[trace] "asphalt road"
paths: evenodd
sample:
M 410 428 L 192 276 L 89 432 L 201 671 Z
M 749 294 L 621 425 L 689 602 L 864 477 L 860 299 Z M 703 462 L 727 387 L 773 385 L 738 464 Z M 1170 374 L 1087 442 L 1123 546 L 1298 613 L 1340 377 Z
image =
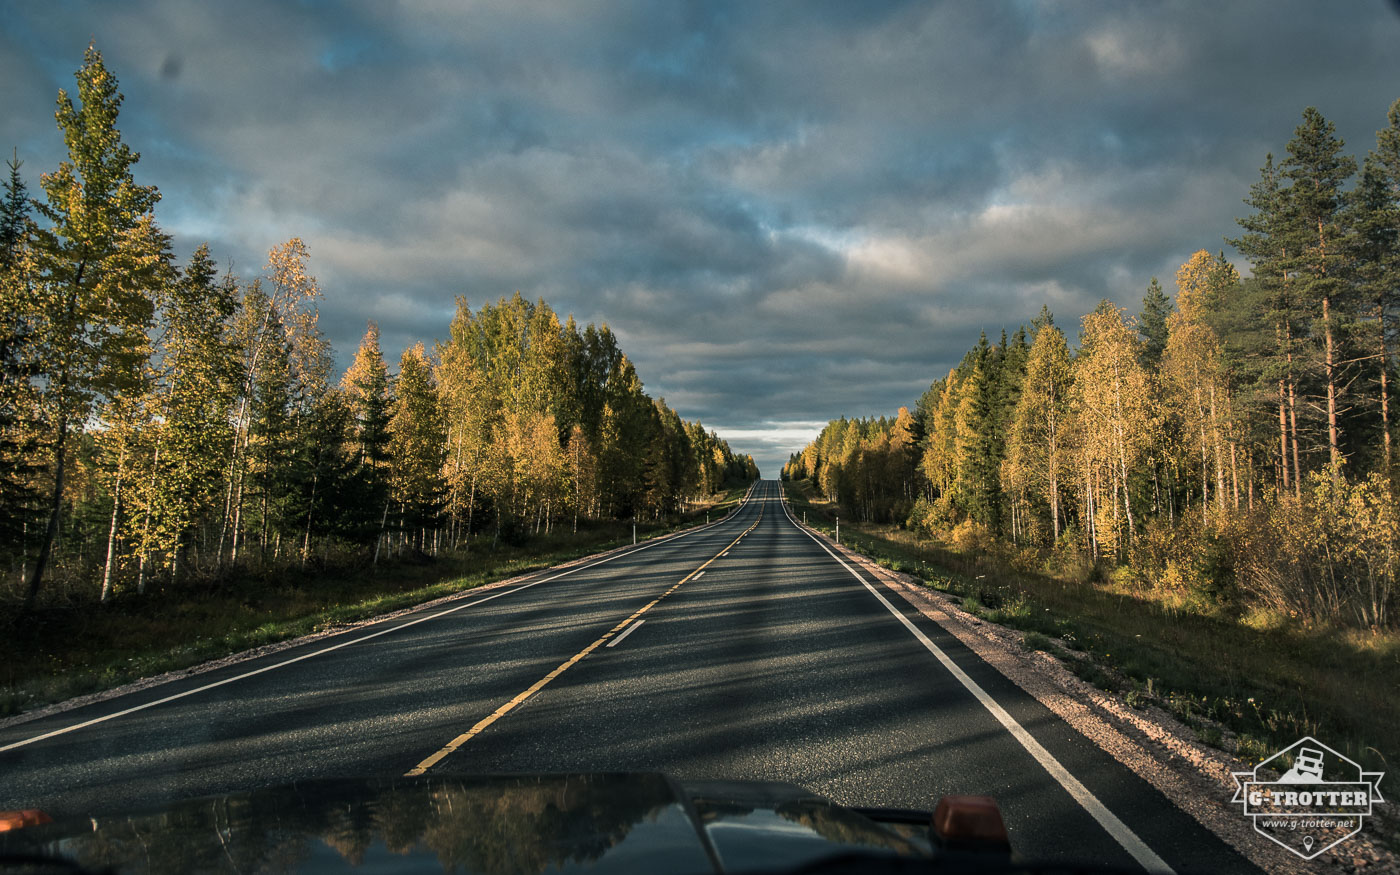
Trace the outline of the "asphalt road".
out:
M 320 777 L 401 775 L 412 770 L 459 773 L 661 770 L 683 779 L 767 779 L 797 783 L 843 804 L 931 809 L 944 793 L 990 794 L 998 800 L 1021 857 L 1138 865 L 1154 856 L 1176 871 L 1253 871 L 1246 861 L 1151 788 L 875 580 L 860 581 L 790 519 L 779 500 L 779 483 L 762 480 L 739 512 L 719 524 L 625 552 L 569 573 L 541 572 L 530 587 L 466 594 L 455 602 L 0 731 L 0 809 L 38 807 L 60 815 L 107 813 L 188 797 Z M 993 704 L 990 708 L 930 648 L 938 648 Z M 1019 741 L 1006 720 L 1025 732 Z

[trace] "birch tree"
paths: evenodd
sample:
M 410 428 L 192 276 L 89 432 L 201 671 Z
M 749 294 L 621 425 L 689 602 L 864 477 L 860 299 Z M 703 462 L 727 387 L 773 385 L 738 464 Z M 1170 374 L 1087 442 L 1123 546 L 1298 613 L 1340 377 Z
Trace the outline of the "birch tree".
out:
M 142 363 L 143 344 L 154 312 L 151 290 L 168 261 L 168 244 L 150 213 L 160 197 L 155 187 L 136 185 L 131 172 L 140 157 L 123 142 L 116 123 L 122 101 L 116 78 L 106 68 L 100 53 L 90 45 L 77 75 L 77 103 L 65 89 L 59 92 L 55 116 L 69 155 L 54 172 L 40 176 L 44 199 L 33 202 L 44 222 L 33 230 L 33 320 L 45 445 L 48 455 L 47 519 L 29 582 L 26 603 L 32 605 L 41 588 L 59 528 L 72 435 L 86 423 L 98 402 L 117 393 L 117 386 Z

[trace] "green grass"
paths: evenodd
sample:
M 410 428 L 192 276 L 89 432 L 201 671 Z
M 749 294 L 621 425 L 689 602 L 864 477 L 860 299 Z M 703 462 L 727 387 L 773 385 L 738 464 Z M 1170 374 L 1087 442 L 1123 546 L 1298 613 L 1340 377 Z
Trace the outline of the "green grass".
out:
M 894 526 L 857 524 L 842 519 L 841 542 L 891 568 L 915 575 L 927 586 L 961 598 L 963 608 L 984 619 L 1024 631 L 1023 645 L 1038 650 L 1051 639 L 1063 640 L 1065 665 L 1086 681 L 1120 694 L 1136 707 L 1154 701 L 1200 731 L 1203 741 L 1223 744 L 1221 726 L 1237 734 L 1237 753 L 1247 761 L 1259 761 L 1303 736 L 1311 734 L 1369 768 L 1389 769 L 1400 760 L 1400 633 L 1375 634 L 1303 626 L 1283 618 L 1250 616 L 1240 619 L 1206 615 L 1113 589 L 1112 582 L 1073 580 L 1014 568 L 994 557 L 965 555 Z M 785 484 L 796 517 L 805 511 L 813 527 L 832 532 L 831 505 L 815 495 L 808 482 Z
M 0 717 L 254 648 L 355 622 L 622 545 L 631 543 L 631 523 L 582 524 L 577 534 L 566 531 L 534 537 L 524 545 L 491 547 L 488 538 L 473 543 L 468 554 L 447 558 L 398 560 L 351 572 L 314 574 L 290 572 L 172 590 L 122 595 L 104 604 L 93 602 L 50 605 L 25 615 L 16 602 L 0 603 L 0 639 L 6 642 L 0 666 Z M 639 537 L 650 537 L 705 523 L 707 513 L 717 522 L 748 490 L 745 483 L 667 525 L 638 525 Z

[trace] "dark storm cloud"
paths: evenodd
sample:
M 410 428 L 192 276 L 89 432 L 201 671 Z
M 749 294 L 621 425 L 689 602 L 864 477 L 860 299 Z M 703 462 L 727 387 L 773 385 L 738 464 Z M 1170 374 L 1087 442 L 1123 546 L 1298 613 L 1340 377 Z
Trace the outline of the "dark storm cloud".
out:
M 157 215 L 185 253 L 204 239 L 242 275 L 258 271 L 268 248 L 295 234 L 307 239 L 326 296 L 321 323 L 346 361 L 369 319 L 380 321 L 387 351 L 444 335 L 457 293 L 478 304 L 518 291 L 585 319 L 611 323 L 652 391 L 755 453 L 768 475 L 828 417 L 892 413 L 945 373 L 984 329 L 993 341 L 1048 305 L 1068 329 L 1103 296 L 1135 309 L 1150 276 L 1164 279 L 1196 248 L 1221 249 L 1266 151 L 1281 154 L 1304 106 L 1316 104 L 1360 155 L 1400 91 L 1400 20 L 1389 3 L 881 3 L 425 2 L 55 3 L 22 0 L 0 8 L 0 111 L 7 145 L 17 146 L 31 185 L 62 156 L 52 105 L 93 38 L 123 83 L 123 134 L 143 155 L 138 174 L 165 194 Z

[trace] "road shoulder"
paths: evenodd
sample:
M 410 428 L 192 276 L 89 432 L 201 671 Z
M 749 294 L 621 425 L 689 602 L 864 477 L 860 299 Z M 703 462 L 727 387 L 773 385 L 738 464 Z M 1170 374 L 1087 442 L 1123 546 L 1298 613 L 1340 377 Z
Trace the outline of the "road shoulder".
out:
M 1103 750 L 1166 796 L 1172 803 L 1257 866 L 1269 872 L 1371 871 L 1400 871 L 1400 858 L 1362 833 L 1309 864 L 1256 835 L 1238 809 L 1230 803 L 1235 787 L 1231 771 L 1246 770 L 1249 766 L 1195 740 L 1193 731 L 1157 707 L 1134 708 L 1080 679 L 1051 654 L 1021 647 L 1022 632 L 982 620 L 962 610 L 954 599 L 922 585 L 912 577 L 885 568 L 818 531 L 806 529 L 845 560 L 902 597 L 923 616 L 954 636 L 976 655 Z

